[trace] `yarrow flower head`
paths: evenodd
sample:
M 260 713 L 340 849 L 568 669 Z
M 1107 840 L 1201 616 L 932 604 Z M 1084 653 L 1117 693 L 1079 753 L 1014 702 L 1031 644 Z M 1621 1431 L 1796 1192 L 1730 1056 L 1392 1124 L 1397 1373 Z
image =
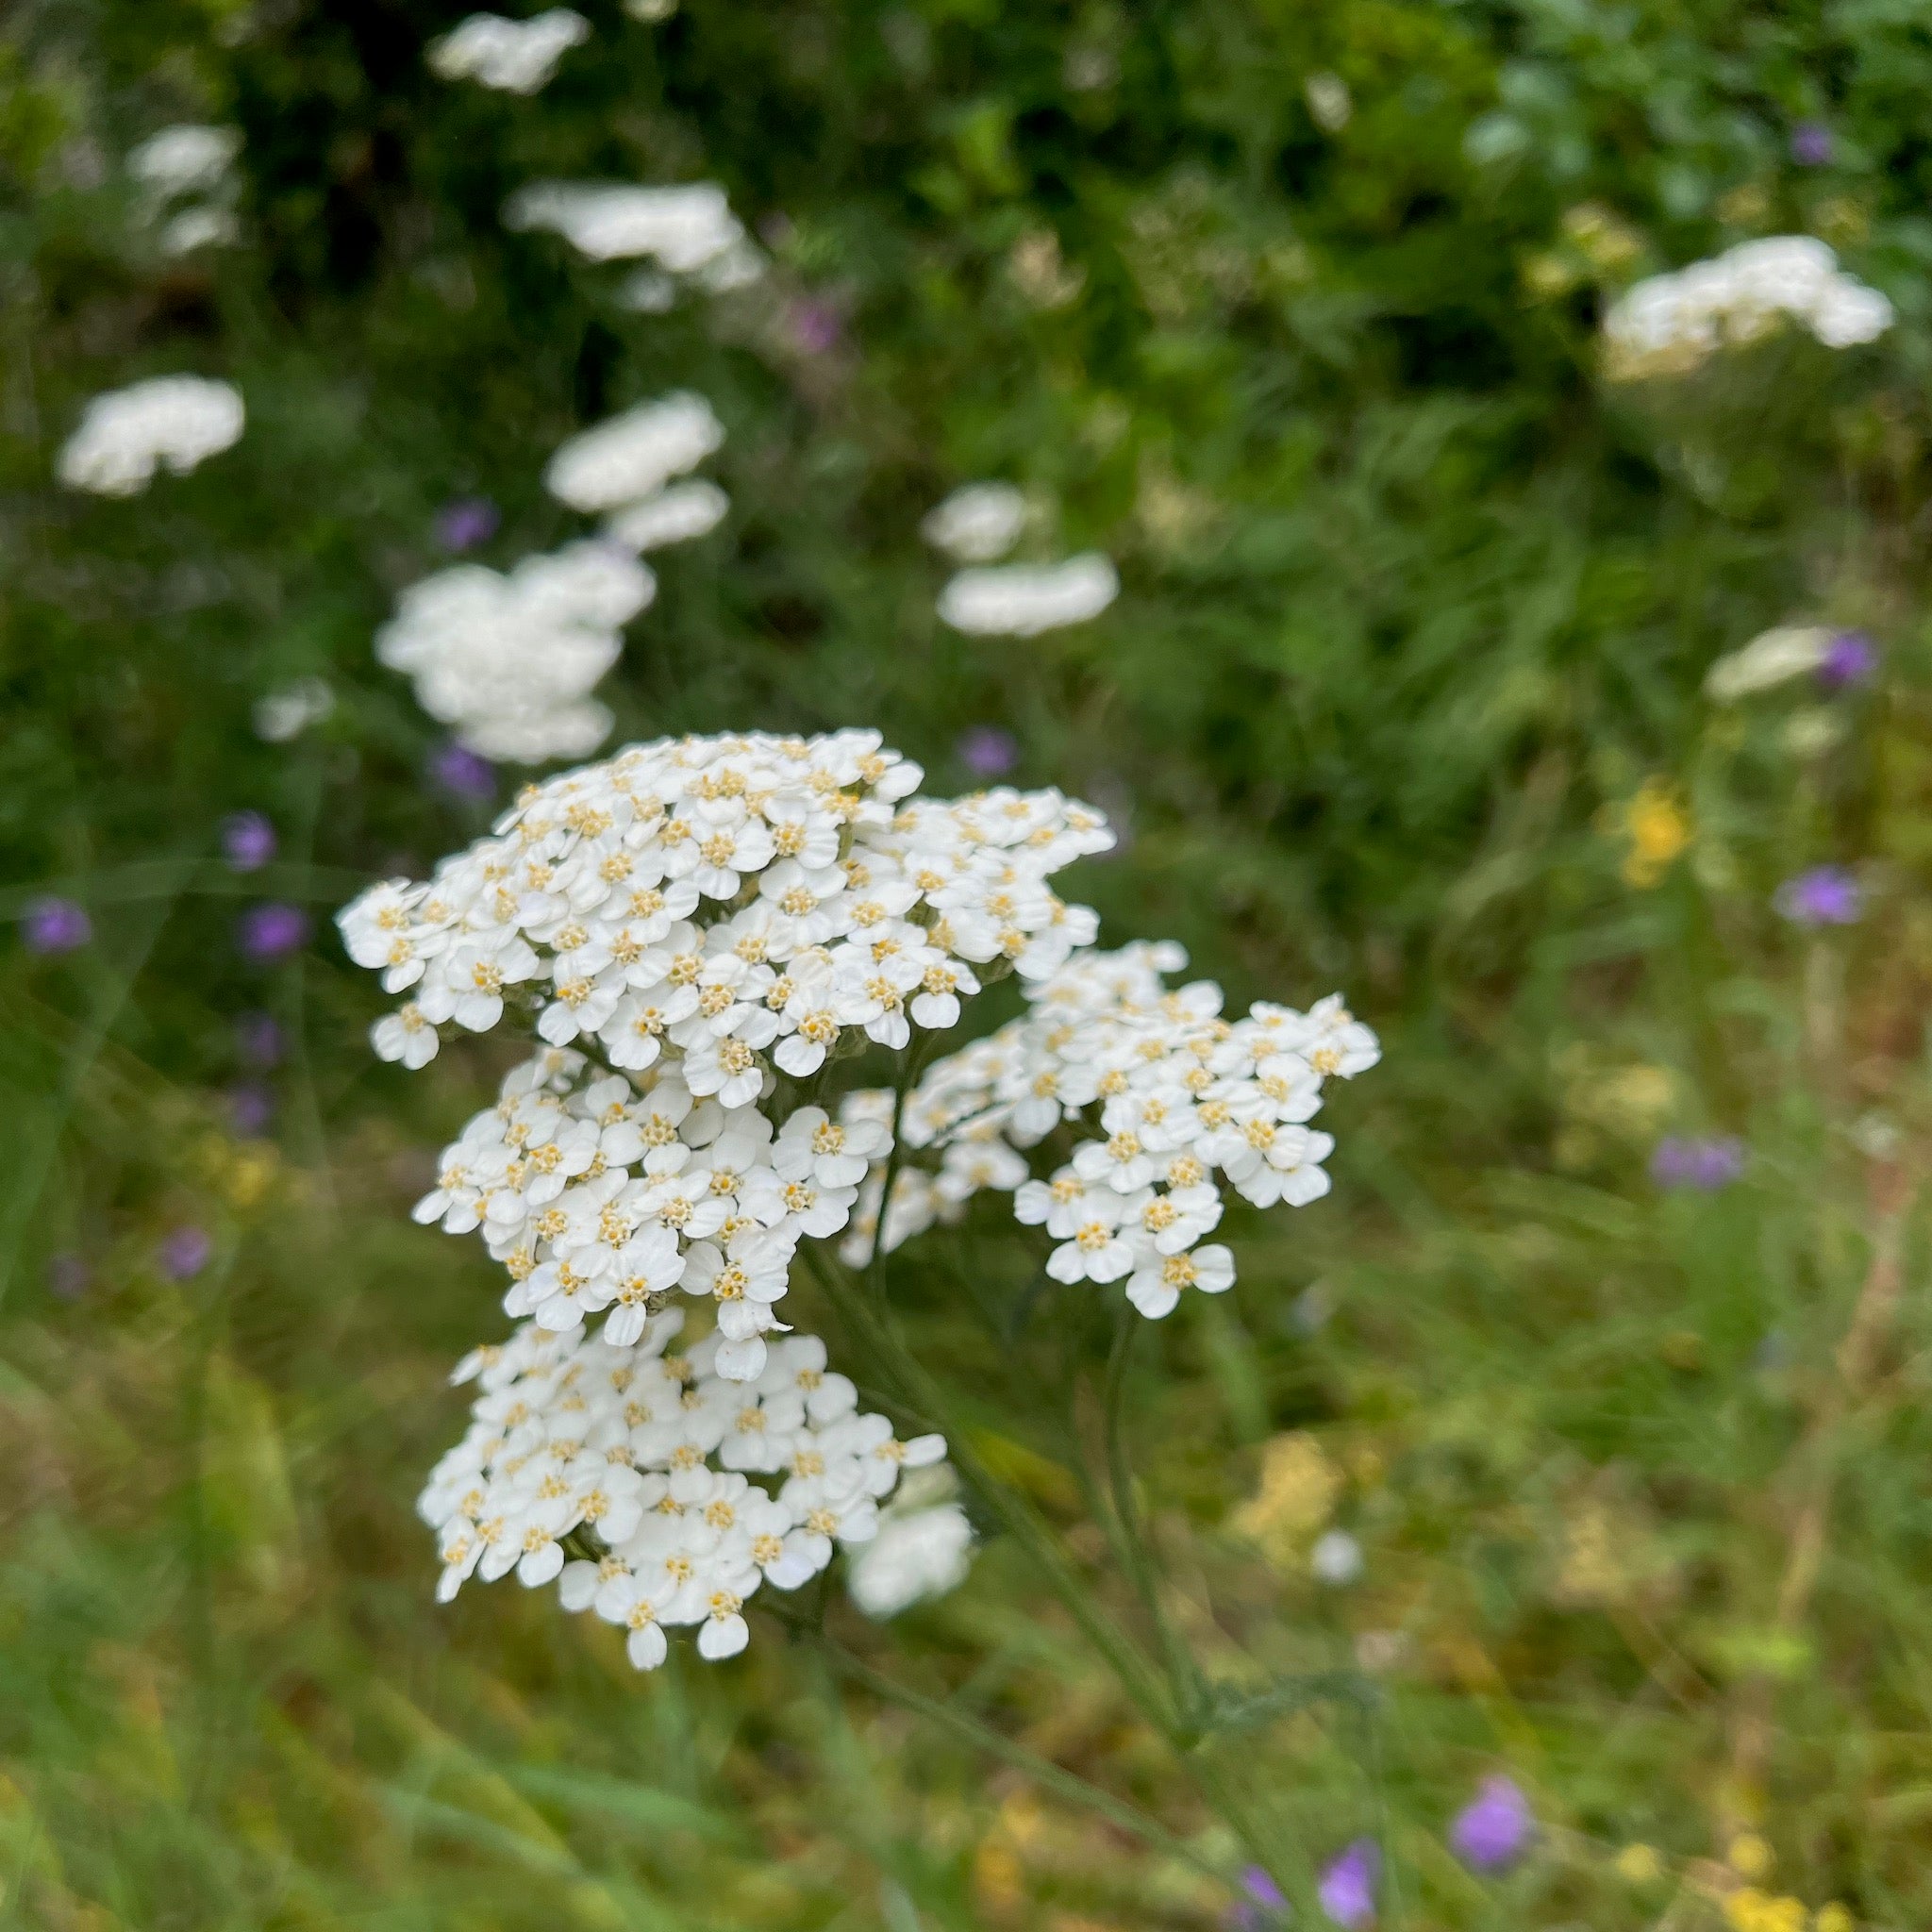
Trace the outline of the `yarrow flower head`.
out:
M 938 1457 L 939 1442 L 896 1446 L 883 1420 L 854 1417 L 852 1386 L 781 1319 L 800 1242 L 832 1240 L 854 1266 L 993 1191 L 1046 1236 L 1054 1279 L 1113 1285 L 1150 1317 L 1233 1281 L 1231 1251 L 1213 1241 L 1226 1183 L 1257 1207 L 1319 1199 L 1333 1141 L 1309 1127 L 1324 1082 L 1374 1065 L 1375 1038 L 1333 997 L 1304 1012 L 1263 1004 L 1230 1021 L 1212 984 L 1165 985 L 1185 956 L 1167 944 L 1096 953 L 1097 917 L 1052 890 L 1056 874 L 1113 842 L 1103 815 L 1058 791 L 998 788 L 950 801 L 920 796 L 921 771 L 862 729 L 806 739 L 755 733 L 658 741 L 526 788 L 490 834 L 420 881 L 393 880 L 361 894 L 338 919 L 346 951 L 404 1002 L 373 1030 L 377 1056 L 413 1069 L 433 1059 L 445 1034 L 528 1026 L 539 1046 L 444 1152 L 416 1220 L 479 1237 L 508 1275 L 504 1311 L 522 1325 L 507 1352 L 475 1357 L 490 1393 L 454 1473 L 431 1485 L 450 1574 L 566 1575 L 566 1599 L 628 1623 L 638 1661 L 656 1662 L 666 1624 L 704 1623 L 700 1650 L 719 1657 L 742 1644 L 741 1607 L 761 1578 L 787 1587 L 824 1567 L 834 1542 L 883 1540 L 851 1577 L 860 1607 L 878 1616 L 956 1583 L 971 1556 L 972 1528 L 955 1503 L 918 1494 L 880 1525 L 875 1510 L 901 1463 Z M 833 1070 L 868 1050 L 925 1054 L 987 982 L 1010 974 L 1026 998 L 1022 1019 L 938 1060 L 905 1094 L 839 1089 Z M 676 1300 L 709 1312 L 709 1329 L 674 1369 L 664 1353 Z M 752 1542 L 708 1537 L 742 1507 L 755 1514 Z M 586 1571 L 562 1569 L 587 1524 L 601 1553 Z M 790 1470 L 782 1489 L 746 1493 L 743 1479 Z M 621 1428 L 585 1392 L 603 1376 Z M 543 1469 L 533 1458 L 554 1438 L 557 1458 L 584 1472 Z
M 188 475 L 208 457 L 230 447 L 242 435 L 245 414 L 240 392 L 226 383 L 188 375 L 151 379 L 92 399 L 78 427 L 58 456 L 57 475 L 67 487 L 110 496 L 133 496 L 144 490 L 161 466 L 177 475 Z
M 1808 235 L 1770 237 L 1740 244 L 1714 259 L 1639 282 L 1617 302 L 1606 317 L 1607 373 L 1615 380 L 1685 373 L 1724 347 L 1761 338 L 1786 321 L 1798 325 L 1827 348 L 1840 349 L 1872 341 L 1891 326 L 1895 312 L 1886 296 L 1841 271 L 1829 245 Z
M 1014 546 L 1026 523 L 1026 501 L 1020 490 L 1007 482 L 984 482 L 961 486 L 927 513 L 920 527 L 928 543 L 958 563 L 985 564 L 997 561 Z
M 413 677 L 417 700 L 431 717 L 455 727 L 458 742 L 482 758 L 529 762 L 587 754 L 608 738 L 614 720 L 589 693 L 622 653 L 620 628 L 654 601 L 657 581 L 647 568 L 611 544 L 587 541 L 525 559 L 506 575 L 475 563 L 453 566 L 404 591 L 394 616 L 375 638 L 378 660 Z
M 444 79 L 474 79 L 485 87 L 527 95 L 540 91 L 553 76 L 563 53 L 590 38 L 589 22 L 571 8 L 555 7 L 524 22 L 488 13 L 471 14 L 448 34 L 431 44 L 427 58 L 432 71 Z
M 505 221 L 513 229 L 543 229 L 561 235 L 586 258 L 597 262 L 648 258 L 669 275 L 694 276 L 712 290 L 724 291 L 756 280 L 763 273 L 763 261 L 730 208 L 724 190 L 713 182 L 650 187 L 618 183 L 537 182 L 519 191 L 505 207 Z
M 952 628 L 970 635 L 1008 635 L 1027 637 L 1088 621 L 1103 612 L 1119 594 L 1119 576 L 1110 559 L 1093 551 L 1050 565 L 1010 565 L 962 570 L 944 586 L 938 603 L 938 615 Z

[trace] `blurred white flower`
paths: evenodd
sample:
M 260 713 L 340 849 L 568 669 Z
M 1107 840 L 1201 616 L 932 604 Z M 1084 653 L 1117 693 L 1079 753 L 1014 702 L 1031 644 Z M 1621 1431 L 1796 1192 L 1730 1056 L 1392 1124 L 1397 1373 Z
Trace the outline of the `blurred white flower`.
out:
M 170 218 L 159 233 L 158 244 L 162 255 L 176 258 L 203 247 L 234 245 L 241 238 L 240 221 L 230 209 L 214 206 L 199 206 L 187 208 Z
M 969 569 L 957 574 L 942 590 L 938 604 L 938 615 L 950 626 L 966 634 L 1029 636 L 1087 621 L 1108 608 L 1119 592 L 1119 578 L 1111 560 L 1098 553 L 1084 553 L 1060 563 L 1042 566 L 1021 565 Z
M 918 1601 L 949 1592 L 963 1581 L 971 1566 L 974 1539 L 971 1524 L 957 1502 L 929 1507 L 880 1512 L 875 1536 L 853 1549 L 848 1558 L 847 1584 L 855 1603 L 867 1616 L 879 1620 L 892 1618 Z
M 672 276 L 655 268 L 645 267 L 638 270 L 625 279 L 617 295 L 618 304 L 633 312 L 643 314 L 660 314 L 669 312 L 675 304 L 677 284 Z
M 1346 1586 L 1359 1579 L 1365 1567 L 1363 1552 L 1357 1539 L 1344 1530 L 1331 1529 L 1318 1539 L 1310 1552 L 1310 1570 L 1319 1580 L 1333 1587 Z
M 450 33 L 430 44 L 427 57 L 431 70 L 443 79 L 472 78 L 490 88 L 524 94 L 535 93 L 550 81 L 564 52 L 589 39 L 590 23 L 569 8 L 555 8 L 523 22 L 485 12 L 470 15 Z
M 155 201 L 165 201 L 186 195 L 212 192 L 221 187 L 243 142 L 239 129 L 189 123 L 165 127 L 129 152 L 126 162 L 128 173 Z
M 88 406 L 79 426 L 57 458 L 57 475 L 69 487 L 112 496 L 132 496 L 146 488 L 158 465 L 184 475 L 208 457 L 231 446 L 242 433 L 245 413 L 241 393 L 226 382 L 189 375 L 154 378 L 94 398 Z
M 1763 632 L 1739 650 L 1714 661 L 1703 681 L 1706 694 L 1718 703 L 1728 703 L 1819 670 L 1827 656 L 1835 632 L 1824 626 L 1780 626 Z
M 1346 83 L 1333 72 L 1323 72 L 1308 75 L 1303 92 L 1311 116 L 1324 131 L 1333 133 L 1346 126 L 1353 114 L 1352 97 Z
M 253 708 L 252 720 L 257 736 L 268 742 L 288 742 L 312 724 L 327 717 L 334 708 L 335 699 L 332 690 L 322 678 L 310 677 L 260 698 Z
M 984 564 L 995 561 L 1010 550 L 1025 524 L 1026 503 L 1023 493 L 1011 484 L 997 481 L 968 484 L 954 491 L 927 514 L 921 525 L 922 533 L 933 547 L 958 563 Z
M 1890 327 L 1895 314 L 1887 297 L 1840 270 L 1831 248 L 1812 236 L 1769 237 L 1741 244 L 1712 259 L 1637 283 L 1614 305 L 1605 319 L 1606 374 L 1618 380 L 1693 369 L 1722 347 L 1757 339 L 1787 319 L 1806 328 L 1824 346 L 1839 349 L 1873 341 Z
M 676 485 L 619 510 L 606 520 L 603 532 L 611 541 L 641 554 L 704 536 L 718 525 L 729 509 L 729 498 L 722 489 L 708 480 L 698 479 Z
M 646 24 L 656 24 L 669 18 L 675 11 L 676 0 L 624 0 L 625 11 L 634 19 Z
M 708 400 L 692 391 L 676 391 L 650 403 L 641 405 L 575 436 L 558 449 L 546 469 L 543 482 L 552 494 L 572 508 L 589 512 L 615 509 L 656 494 L 671 477 L 692 468 L 722 446 L 724 432 Z
M 588 258 L 603 261 L 650 257 L 672 274 L 692 275 L 747 242 L 743 228 L 730 210 L 724 190 L 713 183 L 652 187 L 609 183 L 536 182 L 517 192 L 505 207 L 505 221 L 513 229 L 542 229 L 559 234 Z
M 586 541 L 525 559 L 507 575 L 475 564 L 458 565 L 415 584 L 401 595 L 395 615 L 376 636 L 378 660 L 413 677 L 417 700 L 431 716 L 453 726 L 460 741 L 485 758 L 524 762 L 587 755 L 609 735 L 612 715 L 588 694 L 622 653 L 620 628 L 653 601 L 657 582 L 647 568 L 607 542 Z

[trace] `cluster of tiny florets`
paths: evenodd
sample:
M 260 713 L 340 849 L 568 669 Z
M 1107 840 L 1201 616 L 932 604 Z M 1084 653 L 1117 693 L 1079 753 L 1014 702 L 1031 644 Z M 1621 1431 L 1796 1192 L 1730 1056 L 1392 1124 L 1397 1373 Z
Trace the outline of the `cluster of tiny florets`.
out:
M 667 1353 L 684 1319 L 674 1310 L 650 1319 L 624 1344 L 525 1324 L 503 1346 L 479 1349 L 459 1364 L 455 1380 L 478 1384 L 469 1431 L 432 1471 L 418 1508 L 438 1537 L 442 1565 L 438 1595 L 447 1601 L 472 1574 L 491 1581 L 513 1572 L 530 1588 L 558 1579 L 562 1603 L 623 1627 L 631 1662 L 650 1670 L 666 1657 L 666 1628 L 696 1625 L 699 1654 L 713 1660 L 742 1651 L 749 1638 L 742 1608 L 761 1585 L 793 1591 L 825 1569 L 836 1546 L 861 1546 L 877 1533 L 879 1502 L 894 1490 L 902 1469 L 938 1462 L 945 1444 L 937 1435 L 897 1441 L 886 1417 L 858 1412 L 854 1384 L 829 1370 L 819 1340 L 794 1335 L 776 1346 L 755 1382 L 726 1379 L 716 1371 L 717 1336 L 707 1336 L 682 1356 Z
M 782 1074 L 805 1081 L 841 1054 L 952 1027 L 987 972 L 1048 976 L 1094 937 L 1095 917 L 1047 889 L 1053 872 L 1112 842 L 1102 816 L 1054 792 L 996 791 L 941 804 L 913 798 L 921 774 L 866 731 L 808 740 L 752 737 L 665 741 L 532 788 L 495 830 L 423 883 L 392 882 L 363 894 L 340 918 L 349 953 L 410 1000 L 374 1030 L 380 1056 L 419 1066 L 435 1055 L 442 1026 L 487 1032 L 519 1001 L 554 1049 L 510 1075 L 501 1097 L 445 1155 L 440 1185 L 421 1211 L 455 1229 L 478 1228 L 513 1274 L 509 1309 L 562 1332 L 605 1310 L 620 1341 L 673 1285 L 718 1302 L 724 1375 L 757 1375 L 799 1238 L 841 1233 L 869 1164 L 887 1150 L 886 1129 L 795 1108 L 779 1123 L 766 1108 Z
M 1788 321 L 1806 329 L 1826 347 L 1838 349 L 1874 341 L 1891 325 L 1895 314 L 1887 297 L 1840 270 L 1831 248 L 1812 236 L 1779 236 L 1741 243 L 1715 258 L 1638 283 L 1616 303 L 1606 318 L 1607 370 L 1613 377 L 1627 378 L 1689 372 L 1724 346 L 1757 340 Z
M 1045 1269 L 1057 1281 L 1119 1282 L 1144 1316 L 1164 1317 L 1188 1288 L 1219 1293 L 1235 1280 L 1231 1250 L 1206 1240 L 1224 1217 L 1223 1183 L 1257 1207 L 1303 1206 L 1327 1193 L 1332 1136 L 1310 1127 L 1327 1078 L 1355 1076 L 1380 1058 L 1376 1038 L 1332 995 L 1306 1013 L 1262 1002 L 1236 1020 L 1224 1018 L 1221 988 L 1202 980 L 1170 991 L 1162 976 L 1186 965 L 1183 949 L 1165 942 L 1135 944 L 1116 953 L 1083 952 L 1027 987 L 1028 1014 L 935 1065 L 909 1096 L 901 1115 L 901 1140 L 926 1159 L 899 1167 L 883 1228 L 888 1250 L 988 1189 L 1010 1191 L 1019 1222 L 1043 1225 L 1055 1243 Z M 846 1250 L 853 1260 L 866 1260 L 876 1234 L 883 1167 L 870 1176 Z M 855 1127 L 890 1112 L 891 1096 L 862 1092 L 847 1097 L 846 1117 Z M 1042 1179 L 1025 1156 L 1058 1135 L 1067 1158 Z

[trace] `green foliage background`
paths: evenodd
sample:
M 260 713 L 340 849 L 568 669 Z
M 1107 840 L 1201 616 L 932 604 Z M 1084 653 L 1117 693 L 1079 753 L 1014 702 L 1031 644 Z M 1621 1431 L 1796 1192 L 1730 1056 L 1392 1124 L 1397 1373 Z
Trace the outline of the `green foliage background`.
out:
M 871 723 L 955 788 L 962 726 L 1010 727 L 1026 782 L 1059 782 L 1124 817 L 1129 850 L 1078 881 L 1115 936 L 1174 932 L 1237 999 L 1345 991 L 1387 1040 L 1386 1064 L 1338 1099 L 1337 1194 L 1286 1225 L 1244 1224 L 1236 1295 L 1182 1311 L 1142 1353 L 1141 1464 L 1185 1623 L 1229 1685 L 1347 1666 L 1373 1694 L 1263 1723 L 1234 1741 L 1303 1870 L 1364 1834 L 1382 1843 L 1389 1928 L 1742 1926 L 1752 1832 L 1775 1859 L 1758 1890 L 1902 1928 L 1932 1913 L 1924 1079 L 1932 724 L 1922 588 L 1932 354 L 1932 20 L 1907 0 L 1330 0 L 689 4 L 655 26 L 583 0 L 595 34 L 531 100 L 433 81 L 421 48 L 462 9 L 415 0 L 19 0 L 0 30 L 0 848 L 6 913 L 54 889 L 90 906 L 97 941 L 64 959 L 1 959 L 0 1464 L 0 1918 L 48 1927 L 1124 1927 L 1216 1924 L 1228 1896 L 762 1630 L 748 1661 L 635 1679 L 605 1632 L 505 1586 L 436 1611 L 411 1495 L 459 1415 L 445 1365 L 499 1320 L 482 1260 L 407 1223 L 425 1160 L 476 1103 L 491 1068 L 458 1052 L 417 1079 L 374 1066 L 362 1036 L 375 1001 L 326 934 L 325 914 L 371 874 L 425 866 L 480 824 L 423 782 L 437 735 L 369 646 L 398 589 L 439 565 L 434 513 L 458 492 L 499 502 L 498 565 L 575 533 L 538 478 L 555 443 L 614 408 L 689 383 L 724 417 L 727 525 L 663 560 L 661 592 L 606 688 L 625 734 Z M 846 1619 L 850 1650 L 1160 1815 L 1214 1863 L 1229 1852 L 996 1538 L 960 1593 L 882 1632 Z M 1756 234 L 1820 233 L 1899 310 L 1879 346 L 1839 357 L 1784 339 L 1645 394 L 1600 382 L 1596 321 L 1618 288 Z M 502 201 L 537 176 L 721 180 L 774 258 L 757 289 L 641 318 L 555 240 L 504 230 Z M 1031 643 L 963 640 L 939 626 L 918 516 L 958 481 L 1008 475 L 1049 506 L 1056 546 L 1107 548 L 1126 589 L 1101 621 Z M 237 449 L 126 504 L 57 492 L 51 459 L 92 393 L 177 369 L 228 376 L 250 410 Z M 975 1377 L 989 1450 L 1072 1525 L 1071 1424 L 974 1325 L 974 1287 L 1001 1279 L 991 1222 L 905 1291 L 934 1357 Z M 136 140 L 183 118 L 242 128 L 243 247 L 162 261 L 119 165 Z M 1712 658 L 1788 618 L 1865 626 L 1885 653 L 1878 683 L 1834 699 L 1790 689 L 1722 711 L 1699 695 Z M 1368 1555 L 1359 1585 L 1323 1591 L 1293 1525 L 1271 1554 L 1231 1524 L 1283 1436 Z M 1538 1848 L 1503 1879 L 1473 1877 L 1443 1849 L 1444 1822 L 1497 1769 L 1532 1793 Z M 292 1033 L 271 1143 L 228 1131 L 236 1015 L 266 1008 Z M 1826 859 L 1860 867 L 1869 912 L 1856 930 L 1804 940 L 1769 911 L 1780 878 Z M 1745 1179 L 1720 1196 L 1660 1194 L 1643 1170 L 1657 1134 L 1718 1129 L 1749 1141 Z M 325 936 L 290 966 L 248 966 L 232 923 L 260 896 L 307 903 Z M 255 700 L 319 675 L 337 711 L 291 746 L 255 738 Z M 282 857 L 244 879 L 216 858 L 220 818 L 247 807 L 275 820 Z M 1689 844 L 1650 874 L 1627 864 L 1633 797 L 1681 814 Z M 216 1230 L 216 1260 L 186 1285 L 157 1271 L 159 1239 L 187 1222 Z M 1071 1301 L 1052 1308 L 1078 1383 L 1095 1345 Z M 85 1254 L 92 1286 L 69 1304 L 46 1285 L 56 1253 Z M 1350 92 L 1345 125 L 1318 124 L 1307 82 L 1330 74 Z M 1792 160 L 1804 121 L 1830 128 L 1829 163 Z

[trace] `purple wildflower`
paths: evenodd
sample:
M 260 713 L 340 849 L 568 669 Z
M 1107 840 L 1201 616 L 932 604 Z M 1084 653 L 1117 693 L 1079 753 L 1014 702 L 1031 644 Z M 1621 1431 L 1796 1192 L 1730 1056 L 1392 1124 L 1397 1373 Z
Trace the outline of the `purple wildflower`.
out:
M 838 308 L 828 302 L 808 297 L 791 303 L 787 312 L 787 325 L 791 341 L 803 354 L 822 357 L 836 348 L 843 338 L 844 321 Z
M 1364 1838 L 1353 1842 L 1323 1872 L 1318 1888 L 1318 1898 L 1324 1915 L 1335 1924 L 1350 1929 L 1370 1924 L 1374 1917 L 1374 1890 L 1380 1864 L 1379 1853 L 1373 1841 Z
M 242 1139 L 256 1138 L 265 1134 L 275 1118 L 275 1097 L 273 1091 L 265 1083 L 258 1081 L 242 1081 L 231 1087 L 227 1095 L 231 1125 L 235 1134 Z
M 1854 874 L 1840 865 L 1821 865 L 1796 875 L 1780 886 L 1774 897 L 1774 908 L 1792 924 L 1812 927 L 1851 924 L 1859 919 L 1863 906 L 1863 891 Z
M 250 1010 L 238 1016 L 235 1024 L 236 1045 L 239 1056 L 245 1063 L 258 1068 L 270 1068 L 279 1063 L 284 1055 L 285 1043 L 280 1024 L 270 1013 Z
M 1707 1192 L 1719 1191 L 1739 1177 L 1744 1167 L 1744 1147 L 1735 1137 L 1670 1137 L 1659 1141 L 1652 1156 L 1649 1172 L 1657 1186 L 1667 1190 L 1690 1189 Z
M 92 1272 L 86 1259 L 77 1253 L 67 1251 L 53 1255 L 47 1262 L 46 1276 L 48 1291 L 58 1300 L 71 1303 L 82 1299 L 91 1285 Z
M 309 939 L 311 927 L 308 914 L 298 908 L 282 902 L 269 902 L 250 908 L 238 924 L 238 941 L 244 956 L 259 963 L 272 962 L 300 949 Z
M 1224 1924 L 1229 1932 L 1260 1932 L 1268 1925 L 1284 1922 L 1289 1914 L 1289 1901 L 1265 1868 L 1251 1864 L 1242 1871 L 1239 1883 L 1243 1896 L 1231 1905 L 1224 1918 Z
M 1804 121 L 1794 128 L 1790 137 L 1790 146 L 1792 158 L 1801 166 L 1819 167 L 1827 165 L 1833 158 L 1835 142 L 1828 127 L 1817 121 Z
M 23 924 L 23 941 L 29 951 L 44 956 L 73 951 L 88 943 L 93 935 L 91 916 L 79 903 L 62 897 L 49 896 L 34 899 L 25 908 Z
M 445 549 L 454 553 L 462 553 L 488 541 L 500 525 L 500 512 L 492 501 L 482 496 L 466 496 L 452 500 L 438 512 L 435 522 L 436 540 Z
M 456 741 L 451 741 L 439 747 L 428 764 L 428 774 L 434 784 L 451 795 L 467 800 L 486 801 L 494 797 L 497 787 L 495 768 L 491 761 Z
M 1877 669 L 1878 652 L 1872 639 L 1864 631 L 1840 631 L 1831 640 L 1815 674 L 1819 680 L 1827 690 L 1837 691 L 1867 681 Z
M 212 1241 L 208 1232 L 197 1225 L 185 1224 L 171 1231 L 160 1243 L 158 1257 L 161 1270 L 174 1280 L 185 1280 L 198 1274 L 208 1264 L 212 1253 Z
M 236 873 L 256 871 L 274 858 L 277 849 L 276 834 L 270 821 L 259 812 L 249 810 L 232 815 L 224 821 L 222 828 L 222 847 L 228 864 Z
M 1011 772 L 1019 759 L 1019 745 L 1011 733 L 998 726 L 978 724 L 962 733 L 955 746 L 956 754 L 969 772 L 978 777 L 997 777 Z
M 1449 1836 L 1453 1848 L 1467 1864 L 1479 1871 L 1496 1871 L 1510 1865 L 1520 1855 L 1535 1828 L 1527 1798 L 1518 1785 L 1505 1774 L 1485 1778 L 1477 1797 L 1459 1813 L 1451 1824 Z

